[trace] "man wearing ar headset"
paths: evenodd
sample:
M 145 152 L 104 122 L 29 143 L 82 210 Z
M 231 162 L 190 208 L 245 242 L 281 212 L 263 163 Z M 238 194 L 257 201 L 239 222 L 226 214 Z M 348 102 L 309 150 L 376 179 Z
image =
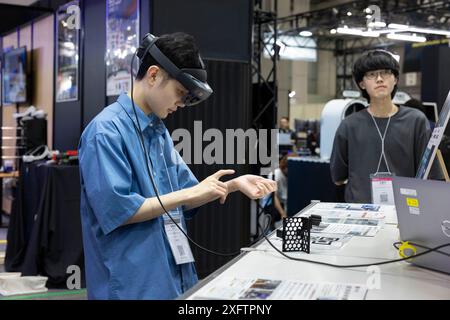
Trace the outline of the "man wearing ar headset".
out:
M 185 218 L 191 218 L 199 206 L 217 200 L 223 204 L 228 194 L 235 191 L 241 191 L 252 199 L 261 198 L 276 190 L 276 182 L 253 175 L 244 175 L 225 182 L 219 181 L 222 176 L 233 174 L 234 170 L 220 170 L 199 183 L 174 147 L 168 131 L 161 120 L 181 107 L 197 104 L 207 99 L 212 92 L 206 81 L 206 71 L 193 38 L 185 33 L 173 33 L 156 38 L 148 33 L 136 53 L 141 63 L 131 93 L 120 95 L 116 102 L 108 106 L 92 120 L 83 132 L 79 145 L 81 188 L 81 212 L 88 299 L 174 299 L 198 282 L 188 241 L 174 223 L 181 224 L 186 231 Z M 170 212 L 170 218 L 164 211 Z

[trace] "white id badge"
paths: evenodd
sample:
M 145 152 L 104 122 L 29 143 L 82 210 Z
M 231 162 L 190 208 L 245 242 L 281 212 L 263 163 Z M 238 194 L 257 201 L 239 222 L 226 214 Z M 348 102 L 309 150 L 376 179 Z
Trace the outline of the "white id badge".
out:
M 177 265 L 194 262 L 193 255 L 187 238 L 179 229 L 170 219 L 165 219 L 165 229 L 171 249 Z M 173 218 L 181 228 L 182 226 L 181 221 L 179 217 Z M 175 217 L 177 213 L 171 213 L 172 216 Z
M 376 174 L 371 174 L 370 176 L 372 196 L 372 203 L 382 205 L 395 205 L 394 199 L 392 179 L 393 174 L 389 173 L 378 173 Z

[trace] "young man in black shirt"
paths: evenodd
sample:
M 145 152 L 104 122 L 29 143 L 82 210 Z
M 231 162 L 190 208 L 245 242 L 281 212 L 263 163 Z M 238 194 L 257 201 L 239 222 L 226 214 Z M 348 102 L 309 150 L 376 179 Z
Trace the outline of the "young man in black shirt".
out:
M 411 177 L 415 176 L 424 150 L 428 142 L 431 132 L 429 123 L 424 114 L 415 109 L 397 106 L 392 101 L 397 89 L 399 77 L 399 64 L 390 52 L 382 50 L 374 50 L 363 54 L 355 63 L 353 69 L 354 80 L 370 104 L 368 108 L 353 114 L 343 120 L 336 133 L 330 163 L 332 179 L 337 186 L 346 183 L 345 198 L 346 202 L 370 203 L 372 199 L 372 190 L 376 176 L 388 177 L 393 174 L 398 176 Z M 381 199 L 376 199 L 376 203 L 382 203 L 388 199 L 388 194 L 376 193 Z

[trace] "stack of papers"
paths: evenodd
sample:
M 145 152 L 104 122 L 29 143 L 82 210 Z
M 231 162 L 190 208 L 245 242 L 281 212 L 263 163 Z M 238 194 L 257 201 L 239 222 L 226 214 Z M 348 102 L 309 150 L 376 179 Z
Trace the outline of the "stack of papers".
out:
M 231 299 L 235 300 L 239 299 L 254 300 L 330 300 L 361 300 L 365 298 L 368 289 L 363 285 L 357 284 L 329 283 L 320 283 L 299 281 L 287 280 L 263 279 L 248 279 L 224 278 L 199 290 L 191 299 Z
M 347 243 L 351 240 L 352 236 L 350 235 L 338 234 L 316 233 L 310 233 L 310 247 L 312 252 L 316 251 L 327 250 L 336 250 L 340 249 Z M 282 243 L 282 239 L 274 235 L 270 239 L 281 251 Z
M 342 234 L 354 236 L 373 237 L 378 233 L 380 227 L 376 227 L 356 224 L 327 223 L 322 223 L 318 226 L 314 226 L 311 230 L 311 234 L 315 233 Z
M 301 215 L 302 216 L 319 215 L 322 217 L 322 223 L 318 226 L 313 226 L 311 233 L 311 237 L 314 234 L 323 234 L 357 236 L 372 237 L 376 235 L 384 223 L 385 218 L 385 214 L 381 209 L 381 205 L 363 204 L 329 203 L 318 203 L 311 209 Z

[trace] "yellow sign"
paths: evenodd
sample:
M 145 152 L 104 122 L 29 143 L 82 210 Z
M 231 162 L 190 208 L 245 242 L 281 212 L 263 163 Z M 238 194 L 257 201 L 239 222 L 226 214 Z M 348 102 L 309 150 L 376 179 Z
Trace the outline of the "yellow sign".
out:
M 419 207 L 419 203 L 418 199 L 414 198 L 406 198 L 407 205 L 411 207 Z

